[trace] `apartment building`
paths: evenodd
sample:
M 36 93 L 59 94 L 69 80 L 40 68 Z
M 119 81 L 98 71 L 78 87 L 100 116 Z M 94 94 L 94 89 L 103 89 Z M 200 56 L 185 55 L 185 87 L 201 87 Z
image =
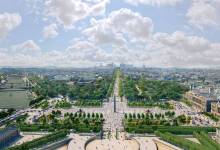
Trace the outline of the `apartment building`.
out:
M 211 112 L 211 105 L 213 102 L 217 102 L 218 101 L 216 96 L 212 95 L 208 89 L 208 91 L 204 89 L 194 89 L 196 90 L 192 90 L 185 93 L 184 98 L 188 100 L 192 103 L 193 107 L 196 108 L 197 111 L 202 112 Z
M 211 112 L 215 115 L 220 116 L 220 102 L 213 102 L 211 105 Z

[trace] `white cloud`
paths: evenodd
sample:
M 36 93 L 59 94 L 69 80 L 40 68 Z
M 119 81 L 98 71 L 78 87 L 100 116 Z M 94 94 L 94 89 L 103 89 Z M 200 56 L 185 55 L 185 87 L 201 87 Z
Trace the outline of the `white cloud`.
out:
M 142 4 L 147 5 L 155 6 L 168 5 L 173 6 L 177 4 L 178 3 L 182 2 L 182 0 L 125 0 L 125 2 L 126 2 L 133 5 L 144 5 Z
M 0 48 L 0 53 L 2 52 L 6 53 L 4 52 L 8 52 L 8 49 L 6 48 Z
M 46 16 L 48 16 L 52 17 L 56 19 L 58 23 L 62 24 L 65 28 L 72 28 L 76 22 L 77 22 L 84 19 L 89 16 L 93 16 L 102 15 L 105 13 L 105 8 L 107 4 L 109 1 L 107 0 L 95 1 L 90 1 L 90 2 L 82 0 L 46 0 L 45 5 L 45 12 Z
M 84 41 L 78 40 L 64 50 L 60 51 L 53 50 L 48 52 L 42 52 L 35 54 L 30 50 L 31 54 L 26 51 L 18 51 L 24 49 L 40 49 L 32 42 L 25 42 L 12 47 L 12 50 L 15 46 L 17 51 L 12 51 L 12 53 L 8 53 L 9 50 L 3 49 L 0 53 L 0 64 L 3 66 L 55 66 L 82 67 L 93 66 L 99 64 L 105 64 L 113 62 L 116 63 L 125 63 L 132 64 L 138 66 L 144 65 L 154 67 L 220 67 L 220 55 L 219 51 L 220 47 L 220 43 L 213 43 L 204 38 L 195 36 L 191 36 L 179 31 L 170 34 L 164 33 L 157 33 L 152 36 L 151 40 L 148 41 L 148 43 L 136 43 L 131 47 L 123 46 L 125 47 L 115 47 L 110 53 L 101 48 L 96 44 L 88 41 Z
M 90 15 L 95 16 L 104 15 L 106 10 L 106 6 L 108 2 L 109 3 L 110 0 L 103 0 L 96 2 L 96 4 L 95 4 L 91 7 L 90 14 Z
M 179 31 L 172 33 L 153 33 L 153 23 L 151 19 L 131 10 L 124 8 L 117 10 L 110 13 L 106 18 L 98 19 L 91 19 L 90 24 L 83 32 L 84 36 L 76 39 L 72 41 L 70 46 L 63 50 L 42 51 L 40 47 L 32 40 L 27 40 L 22 43 L 11 46 L 8 48 L 0 48 L 0 65 L 5 66 L 76 66 L 80 67 L 89 66 L 93 66 L 99 64 L 104 64 L 113 62 L 116 63 L 126 63 L 138 66 L 144 65 L 148 66 L 165 67 L 213 67 L 220 66 L 220 43 L 214 43 L 203 37 L 193 35 L 189 35 L 183 32 Z M 43 31 L 44 38 L 52 38 L 58 35 L 57 30 L 57 25 L 54 23 L 45 27 Z M 82 2 L 92 6 L 96 6 L 98 7 L 104 2 L 100 0 L 89 0 Z M 70 18 L 70 24 L 64 20 L 60 20 L 60 24 L 71 26 L 75 23 Z M 93 10 L 91 12 L 101 12 L 104 8 Z M 68 5 L 64 2 L 65 7 Z M 105 49 L 107 46 L 108 50 Z
M 11 47 L 12 52 L 16 54 L 32 55 L 34 55 L 39 54 L 41 51 L 40 47 L 32 40 L 26 40 L 28 41 L 24 41 L 23 43 L 15 45 Z
M 131 41 L 145 41 L 151 36 L 153 29 L 153 24 L 151 19 L 147 17 L 144 17 L 137 13 L 125 8 L 115 11 L 111 12 L 107 18 L 98 20 L 94 19 L 91 20 L 91 26 L 83 31 L 83 33 L 89 37 L 89 39 L 96 43 L 101 45 L 104 44 L 113 44 L 119 46 L 121 46 L 125 44 L 127 40 L 125 39 L 127 38 Z
M 171 34 L 163 33 L 156 33 L 154 36 L 154 41 L 150 44 L 156 45 L 155 49 L 159 52 L 156 56 L 164 63 L 163 65 L 167 67 L 214 67 L 218 66 L 219 68 L 220 58 L 219 49 L 217 48 L 220 48 L 220 43 L 213 43 L 202 37 L 185 35 L 185 33 L 178 31 Z M 152 58 L 156 60 L 156 57 Z
M 207 39 L 201 37 L 193 36 L 187 36 L 184 32 L 178 31 L 177 31 L 172 34 L 171 35 L 166 33 L 156 33 L 154 36 L 155 40 L 160 43 L 169 47 L 173 49 L 177 49 L 174 51 L 183 50 L 191 53 L 198 52 L 202 52 L 205 50 L 209 49 L 210 43 Z
M 53 50 L 46 52 L 48 51 L 41 51 L 40 49 L 33 41 L 29 40 L 24 42 L 23 43 L 12 46 L 7 50 L 8 49 L 0 49 L 0 66 L 25 66 L 23 67 L 32 66 L 69 66 L 67 67 L 73 66 L 77 67 L 88 66 L 93 66 L 99 63 L 105 62 L 109 59 L 107 53 L 96 46 L 94 44 L 87 41 L 79 41 L 76 43 L 67 47 L 66 49 L 61 51 Z
M 57 25 L 53 23 L 54 24 L 50 24 L 50 25 L 44 27 L 43 32 L 43 37 L 47 39 L 49 38 L 53 38 L 57 36 L 58 34 L 57 30 L 56 32 L 57 28 Z
M 66 55 L 68 55 L 70 59 L 70 60 L 75 61 L 84 62 L 82 61 L 90 62 L 90 65 L 93 64 L 104 62 L 106 62 L 108 59 L 108 54 L 103 50 L 98 47 L 92 43 L 87 41 L 78 41 L 78 42 L 68 47 L 65 51 Z
M 220 26 L 220 1 L 218 0 L 202 0 L 204 1 L 198 0 L 192 0 L 192 4 L 187 13 L 186 16 L 187 17 L 190 24 L 201 29 L 208 26 Z
M 17 27 L 20 23 L 21 25 L 22 19 L 20 15 L 16 13 L 3 13 L 1 14 L 0 15 L 0 39 L 6 37 L 10 31 Z

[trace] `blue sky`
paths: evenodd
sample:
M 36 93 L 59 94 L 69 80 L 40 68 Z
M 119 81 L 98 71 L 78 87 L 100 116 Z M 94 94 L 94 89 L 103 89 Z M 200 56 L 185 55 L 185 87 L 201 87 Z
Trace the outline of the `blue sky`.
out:
M 132 64 L 136 66 L 163 67 L 219 67 L 220 61 L 220 0 L 123 0 L 119 1 L 115 0 L 15 0 L 2 0 L 0 3 L 0 66 L 45 66 L 76 67 L 93 66 L 101 64 L 107 64 L 113 62 L 117 64 L 122 63 Z

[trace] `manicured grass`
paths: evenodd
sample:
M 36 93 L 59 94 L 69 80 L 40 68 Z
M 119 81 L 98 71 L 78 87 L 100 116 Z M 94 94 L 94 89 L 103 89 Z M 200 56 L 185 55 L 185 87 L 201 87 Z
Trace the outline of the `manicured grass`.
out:
M 207 149 L 201 145 L 193 142 L 182 137 L 177 136 L 167 132 L 164 133 L 157 131 L 154 133 L 161 138 L 161 139 L 170 143 L 177 146 L 187 150 L 210 150 L 208 149 Z
M 194 133 L 192 132 L 202 132 L 200 131 L 209 132 L 215 132 L 216 130 L 216 128 L 212 127 L 203 127 L 187 126 L 165 126 L 149 125 L 138 125 L 140 126 L 136 126 L 130 127 L 126 126 L 125 129 L 127 132 L 134 133 L 154 133 L 155 131 L 159 131 L 163 133 L 168 132 L 175 134 L 182 135 L 190 135 Z
M 206 143 L 211 146 L 214 148 L 212 149 L 215 149 L 220 150 L 220 144 L 215 141 L 210 138 L 212 137 L 210 137 L 204 132 L 200 132 L 199 134 L 200 138 L 199 142 L 200 140 L 200 143 Z
M 39 138 L 36 139 L 29 142 L 24 143 L 20 145 L 9 148 L 6 150 L 30 150 L 36 148 L 38 148 L 45 145 L 49 143 L 55 142 L 66 137 L 68 133 L 68 131 L 67 130 L 63 130 L 61 131 L 55 132 L 46 136 Z
M 193 136 L 198 139 L 200 143 L 199 144 L 186 139 L 180 136 L 175 135 L 168 132 L 164 132 L 156 131 L 155 134 L 161 138 L 161 139 L 179 147 L 184 149 L 191 150 L 220 150 L 220 144 L 213 140 L 207 134 L 203 132 L 193 132 Z

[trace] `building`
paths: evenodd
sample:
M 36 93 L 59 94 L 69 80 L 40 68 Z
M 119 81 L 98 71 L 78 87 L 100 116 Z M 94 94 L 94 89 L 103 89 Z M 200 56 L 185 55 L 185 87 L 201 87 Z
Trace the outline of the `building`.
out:
M 206 111 L 206 102 L 205 97 L 197 95 L 195 93 L 191 91 L 187 92 L 186 92 L 184 96 L 184 98 L 188 100 L 192 103 L 193 107 L 197 108 L 198 110 L 204 112 L 202 111 Z
M 220 102 L 215 102 L 211 104 L 211 112 L 215 115 L 220 116 Z
M 20 137 L 20 134 L 17 128 L 15 127 L 8 127 L 2 130 L 0 130 L 0 149 L 2 149 L 8 146 L 13 142 Z
M 55 81 L 69 81 L 71 77 L 67 75 L 55 75 L 54 78 Z
M 188 100 L 192 103 L 193 107 L 197 109 L 197 111 L 202 112 L 211 112 L 211 103 L 216 102 L 218 101 L 216 96 L 212 95 L 210 92 L 210 90 L 208 90 L 208 92 L 204 89 L 195 89 L 197 90 L 193 90 L 185 93 L 184 98 Z

